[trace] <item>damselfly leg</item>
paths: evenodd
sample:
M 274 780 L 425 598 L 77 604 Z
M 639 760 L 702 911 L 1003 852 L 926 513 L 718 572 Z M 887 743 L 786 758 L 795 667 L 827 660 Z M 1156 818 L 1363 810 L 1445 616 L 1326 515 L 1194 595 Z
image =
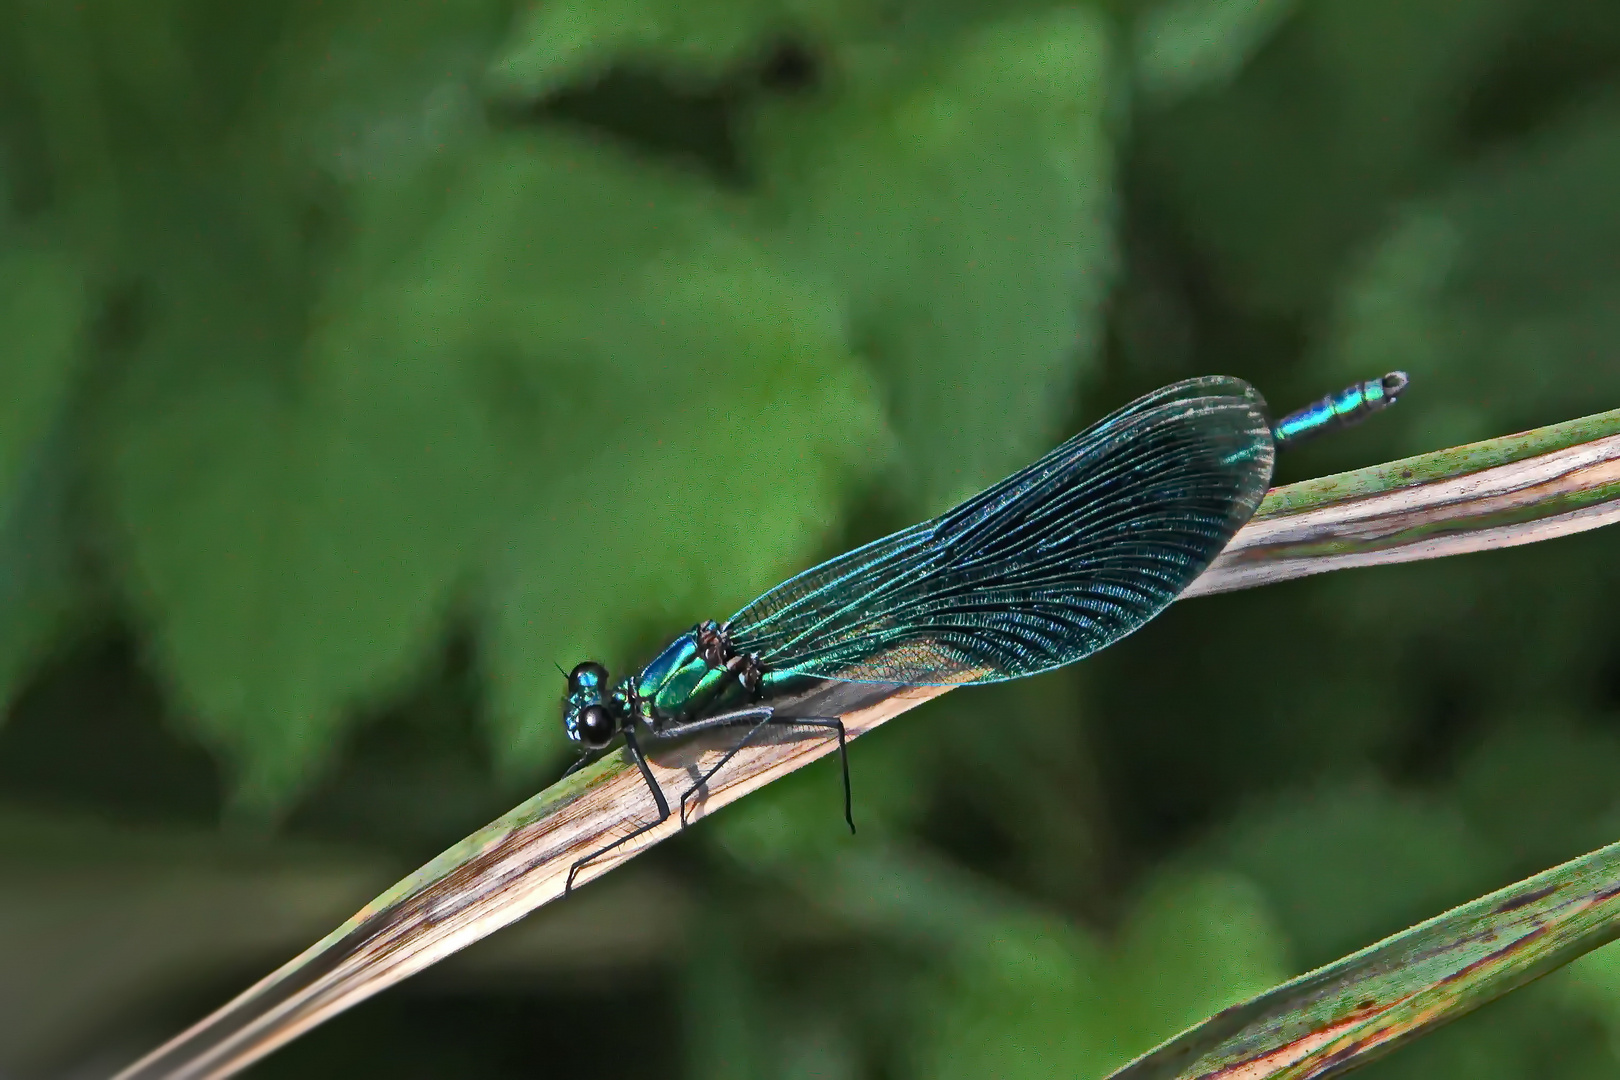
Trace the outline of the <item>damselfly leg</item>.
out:
M 705 788 L 712 778 L 742 750 L 756 740 L 767 727 L 819 727 L 836 734 L 842 772 L 845 818 L 853 834 L 855 830 L 852 815 L 852 797 L 847 752 L 847 731 L 841 719 L 818 717 L 778 717 L 773 707 L 761 706 L 706 717 L 681 724 L 649 729 L 647 733 L 661 742 L 685 738 L 709 730 L 749 725 L 748 731 L 680 797 L 681 826 L 688 822 L 688 800 Z M 658 809 L 658 817 L 574 863 L 565 886 L 565 896 L 571 891 L 577 873 L 584 866 L 663 823 L 672 813 L 661 789 L 651 772 L 632 729 L 624 729 L 627 750 L 637 765 Z M 571 769 L 579 767 L 586 759 L 581 758 Z
M 615 840 L 572 864 L 565 886 L 565 896 L 570 894 L 577 874 L 585 866 L 604 855 L 662 824 L 671 814 L 667 800 L 652 774 L 632 728 L 627 726 L 623 732 L 626 747 L 653 797 L 658 813 L 657 820 L 639 826 L 628 834 Z
M 852 834 L 856 831 L 852 817 L 852 800 L 847 753 L 847 732 L 842 720 L 838 718 L 806 717 L 777 717 L 772 709 L 750 710 L 766 714 L 754 724 L 741 740 L 727 751 L 722 758 L 698 779 L 680 798 L 681 820 L 683 827 L 687 822 L 687 800 L 704 788 L 712 778 L 742 750 L 749 745 L 769 726 L 822 728 L 836 733 L 842 771 L 845 817 Z

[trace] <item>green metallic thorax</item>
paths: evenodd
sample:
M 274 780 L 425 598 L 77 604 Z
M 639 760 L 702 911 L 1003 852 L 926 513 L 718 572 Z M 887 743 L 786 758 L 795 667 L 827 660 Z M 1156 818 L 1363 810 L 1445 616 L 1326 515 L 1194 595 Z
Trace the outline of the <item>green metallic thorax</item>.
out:
M 620 716 L 634 716 L 654 728 L 689 721 L 748 706 L 752 702 L 771 699 L 807 681 L 793 672 L 765 672 L 756 693 L 751 696 L 725 667 L 713 666 L 702 657 L 695 630 L 677 637 L 637 675 L 623 680 L 612 696 Z
M 746 696 L 734 677 L 723 668 L 711 666 L 700 654 L 695 633 L 689 632 L 675 639 L 637 675 L 625 681 L 614 695 L 628 709 L 632 700 L 636 702 L 638 716 L 651 725 L 688 720 L 742 706 Z

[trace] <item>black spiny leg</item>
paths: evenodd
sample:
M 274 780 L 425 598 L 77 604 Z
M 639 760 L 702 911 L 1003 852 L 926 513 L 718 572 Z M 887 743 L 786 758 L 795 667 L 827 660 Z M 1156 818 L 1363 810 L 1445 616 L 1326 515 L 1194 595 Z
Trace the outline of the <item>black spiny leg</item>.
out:
M 656 781 L 636 740 L 632 726 L 627 723 L 623 730 L 626 747 L 654 798 L 658 813 L 658 820 L 639 826 L 628 834 L 610 843 L 572 864 L 565 886 L 565 897 L 570 894 L 576 876 L 581 868 L 605 854 L 656 827 L 668 819 L 671 813 L 665 797 Z
M 738 753 L 747 746 L 769 725 L 817 727 L 835 731 L 837 735 L 843 780 L 845 818 L 853 835 L 855 831 L 852 815 L 852 799 L 847 754 L 847 733 L 842 720 L 837 718 L 816 718 L 778 717 L 767 706 L 757 709 L 740 711 L 727 717 L 717 717 L 710 720 L 723 720 L 730 724 L 738 724 L 760 713 L 765 713 L 749 730 L 740 741 L 724 754 L 720 760 L 706 772 L 680 797 L 681 821 L 683 828 L 687 821 L 687 800 L 706 786 L 710 779 Z

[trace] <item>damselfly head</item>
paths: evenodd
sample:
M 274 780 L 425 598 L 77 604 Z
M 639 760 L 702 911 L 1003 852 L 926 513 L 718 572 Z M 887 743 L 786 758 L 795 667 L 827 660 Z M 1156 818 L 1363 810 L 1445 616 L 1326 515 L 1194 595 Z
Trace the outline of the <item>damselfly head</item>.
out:
M 604 701 L 609 675 L 604 665 L 588 660 L 576 666 L 567 676 L 568 693 L 564 705 L 563 721 L 567 735 L 573 741 L 593 750 L 605 747 L 617 733 L 617 725 L 610 709 Z

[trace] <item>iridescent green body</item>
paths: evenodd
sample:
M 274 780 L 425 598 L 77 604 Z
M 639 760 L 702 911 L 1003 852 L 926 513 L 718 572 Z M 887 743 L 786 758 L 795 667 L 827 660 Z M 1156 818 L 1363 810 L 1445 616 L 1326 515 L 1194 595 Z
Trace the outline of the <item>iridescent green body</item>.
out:
M 1273 425 L 1273 436 L 1279 449 L 1291 447 L 1324 432 L 1350 426 L 1394 404 L 1409 382 L 1404 372 L 1395 371 L 1377 379 L 1363 381 L 1320 399 L 1287 415 Z
M 710 664 L 702 657 L 695 630 L 678 636 L 637 675 L 625 680 L 614 694 L 628 711 L 633 703 L 640 717 L 651 722 L 679 718 L 704 710 L 723 707 L 720 699 L 738 686 L 725 670 Z
M 732 671 L 706 660 L 699 642 L 702 625 L 676 638 L 637 675 L 624 679 L 613 695 L 616 706 L 656 727 L 742 707 L 751 700 L 772 699 L 801 680 L 789 672 L 762 672 L 756 692 L 750 693 Z

